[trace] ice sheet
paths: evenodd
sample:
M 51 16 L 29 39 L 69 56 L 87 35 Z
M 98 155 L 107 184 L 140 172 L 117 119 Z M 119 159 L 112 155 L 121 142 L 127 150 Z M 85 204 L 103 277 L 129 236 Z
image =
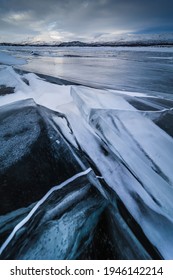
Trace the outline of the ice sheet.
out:
M 26 60 L 12 56 L 2 51 L 0 51 L 0 64 L 13 65 L 19 65 L 26 64 Z
M 173 249 L 172 245 L 173 241 L 173 208 L 172 204 L 173 196 L 172 154 L 173 148 L 173 140 L 170 134 L 162 126 L 159 122 L 164 113 L 169 113 L 172 117 L 172 112 L 171 101 L 163 98 L 166 103 L 156 96 L 154 102 L 149 96 L 137 91 L 133 91 L 98 89 L 81 86 L 64 86 L 50 83 L 40 78 L 33 73 L 23 74 L 16 73 L 11 66 L 0 66 L 0 84 L 7 87 L 14 87 L 14 93 L 8 94 L 0 97 L 1 113 L 3 110 L 3 105 L 19 100 L 33 98 L 36 103 L 41 106 L 39 111 L 41 115 L 54 131 L 54 133 L 59 132 L 71 151 L 76 150 L 81 155 L 85 157 L 86 162 L 91 165 L 97 176 L 100 181 L 106 183 L 126 207 L 130 214 L 142 230 L 149 242 L 156 248 L 163 258 L 168 259 L 173 259 Z M 64 225 L 64 220 L 60 220 L 58 226 L 53 224 L 53 229 L 46 233 L 46 237 L 42 236 L 42 242 L 49 234 L 53 234 L 57 230 L 61 230 L 65 232 Z M 140 109 L 141 104 L 155 109 L 151 110 Z M 136 96 L 140 102 L 140 106 L 134 106 L 132 101 L 136 101 Z M 58 148 L 60 144 L 60 139 L 55 137 L 55 144 Z M 111 200 L 109 196 L 105 196 L 107 200 Z M 14 237 L 15 230 L 11 233 Z M 30 255 L 34 254 L 34 248 Z M 8 245 L 8 239 L 5 244 Z M 135 238 L 139 238 L 136 234 Z M 124 217 L 124 222 L 127 222 Z

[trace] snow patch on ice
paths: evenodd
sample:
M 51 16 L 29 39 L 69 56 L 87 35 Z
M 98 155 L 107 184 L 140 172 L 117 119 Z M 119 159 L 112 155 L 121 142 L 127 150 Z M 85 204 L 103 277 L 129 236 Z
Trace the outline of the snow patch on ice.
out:
M 57 110 L 58 106 L 71 102 L 72 102 L 72 98 L 70 94 L 70 86 L 67 86 L 52 84 L 41 79 L 34 74 L 30 73 L 22 76 L 16 73 L 11 66 L 0 67 L 0 85 L 8 87 L 15 87 L 15 92 L 10 95 L 0 96 L 0 105 L 4 105 L 13 102 L 30 98 L 33 98 L 36 103 L 47 107 L 53 110 Z M 29 85 L 27 85 L 22 79 L 26 79 Z

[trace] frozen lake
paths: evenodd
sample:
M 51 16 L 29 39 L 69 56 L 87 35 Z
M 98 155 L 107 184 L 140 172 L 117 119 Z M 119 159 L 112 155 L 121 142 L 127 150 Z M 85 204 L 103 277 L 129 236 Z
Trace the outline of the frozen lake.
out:
M 167 47 L 113 47 L 68 47 L 64 48 L 50 47 L 14 47 L 8 47 L 8 52 L 9 52 L 23 58 L 27 59 L 27 64 L 19 67 L 25 70 L 32 72 L 40 73 L 69 80 L 80 84 L 92 86 L 98 88 L 107 88 L 148 93 L 155 95 L 162 93 L 164 94 L 172 94 L 173 80 L 173 48 Z
M 173 259 L 173 138 L 173 48 L 85 48 L 27 47 L 0 47 L 0 194 L 2 198 L 0 205 L 0 254 L 2 259 L 147 259 Z

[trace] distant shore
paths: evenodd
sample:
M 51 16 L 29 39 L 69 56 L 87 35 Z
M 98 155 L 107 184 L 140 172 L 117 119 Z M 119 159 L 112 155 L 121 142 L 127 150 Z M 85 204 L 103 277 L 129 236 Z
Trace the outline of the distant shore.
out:
M 56 43 L 8 43 L 4 42 L 0 43 L 0 46 L 21 46 L 48 47 L 150 47 L 154 46 L 163 47 L 173 47 L 173 40 L 168 41 L 164 41 L 146 40 L 143 41 L 138 41 L 118 42 L 96 42 L 88 43 L 77 41 L 68 42 Z

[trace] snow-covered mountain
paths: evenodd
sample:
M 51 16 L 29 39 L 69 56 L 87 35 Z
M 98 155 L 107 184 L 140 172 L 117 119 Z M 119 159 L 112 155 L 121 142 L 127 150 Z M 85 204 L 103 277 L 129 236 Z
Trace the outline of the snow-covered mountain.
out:
M 163 45 L 173 45 L 173 33 L 162 33 L 158 34 L 129 34 L 117 35 L 113 41 L 110 41 L 109 38 L 103 38 L 102 40 L 89 42 L 73 41 L 68 41 L 64 42 L 58 41 L 45 41 L 30 39 L 18 43 L 12 44 L 14 43 L 0 43 L 0 45 L 4 44 L 11 45 L 24 45 L 45 46 L 61 46 L 59 47 L 68 46 L 119 46 L 138 46 Z

